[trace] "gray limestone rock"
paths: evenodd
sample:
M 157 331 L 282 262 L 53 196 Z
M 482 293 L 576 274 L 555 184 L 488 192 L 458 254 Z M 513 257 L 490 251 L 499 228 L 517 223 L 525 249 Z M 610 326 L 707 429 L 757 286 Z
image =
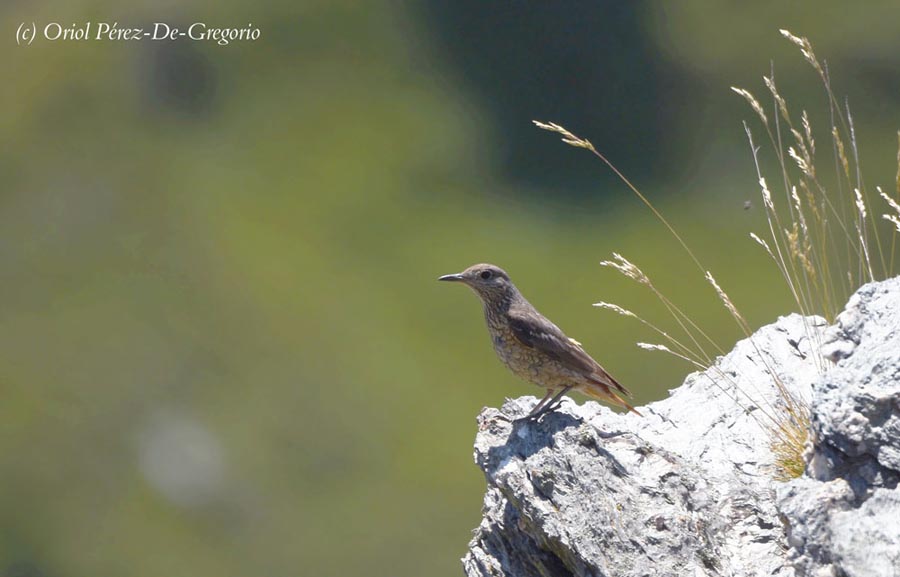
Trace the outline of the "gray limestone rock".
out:
M 850 300 L 834 326 L 829 329 L 822 349 L 825 354 L 840 351 L 834 358 L 838 363 L 814 383 L 812 390 L 812 442 L 807 452 L 808 463 L 806 476 L 779 487 L 777 505 L 785 519 L 789 545 L 789 559 L 804 575 L 869 576 L 886 577 L 900 575 L 900 491 L 896 488 L 900 477 L 900 277 L 863 286 Z
M 692 374 L 666 399 L 639 408 L 644 416 L 617 413 L 592 401 L 579 406 L 568 400 L 538 423 L 519 421 L 538 400 L 532 396 L 507 401 L 501 410 L 486 408 L 479 416 L 474 458 L 487 480 L 482 522 L 476 530 L 463 563 L 467 576 L 770 575 L 895 575 L 900 562 L 900 498 L 896 489 L 900 458 L 900 310 L 900 279 L 868 285 L 859 290 L 833 328 L 817 317 L 786 316 L 739 343 L 706 372 Z M 814 440 L 808 451 L 810 463 L 808 474 L 787 484 L 775 481 L 768 429 L 783 404 L 773 374 L 788 391 L 812 404 Z

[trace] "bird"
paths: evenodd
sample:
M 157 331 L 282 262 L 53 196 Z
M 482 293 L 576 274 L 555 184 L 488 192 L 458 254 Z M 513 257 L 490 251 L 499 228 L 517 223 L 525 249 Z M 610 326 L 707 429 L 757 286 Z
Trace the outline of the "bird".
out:
M 504 270 L 494 265 L 483 263 L 470 266 L 460 273 L 439 276 L 439 281 L 464 283 L 481 299 L 486 322 L 495 352 L 504 365 L 517 376 L 545 389 L 546 394 L 525 418 L 537 420 L 555 408 L 565 394 L 572 390 L 642 415 L 622 397 L 632 397 L 630 392 L 618 382 L 596 361 L 585 351 L 579 342 L 566 336 L 562 330 L 536 310 L 524 297 Z

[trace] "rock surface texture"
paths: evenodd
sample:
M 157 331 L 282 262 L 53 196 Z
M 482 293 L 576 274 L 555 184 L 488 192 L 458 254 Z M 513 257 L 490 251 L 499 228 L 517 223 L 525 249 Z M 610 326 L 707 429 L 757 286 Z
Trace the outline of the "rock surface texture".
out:
M 467 576 L 502 576 L 769 575 L 900 576 L 900 493 L 896 487 L 900 468 L 900 278 L 861 287 L 833 328 L 825 326 L 823 319 L 791 315 L 759 330 L 705 372 L 692 374 L 667 399 L 639 408 L 645 417 L 616 413 L 591 401 L 579 406 L 569 401 L 537 423 L 513 420 L 526 414 L 537 400 L 530 396 L 508 401 L 501 410 L 486 408 L 479 417 L 474 459 L 488 479 L 482 518 L 462 562 Z M 775 482 L 769 439 L 770 416 L 783 408 L 773 374 L 794 394 L 811 402 L 813 426 L 807 475 L 788 483 Z
M 900 278 L 864 286 L 851 298 L 836 324 L 828 329 L 821 351 L 838 364 L 814 383 L 812 393 L 813 441 L 807 453 L 807 475 L 777 488 L 777 505 L 786 522 L 787 541 L 790 548 L 788 558 L 802 575 L 859 577 L 868 576 L 888 577 L 900 575 L 900 491 L 897 486 L 900 478 Z

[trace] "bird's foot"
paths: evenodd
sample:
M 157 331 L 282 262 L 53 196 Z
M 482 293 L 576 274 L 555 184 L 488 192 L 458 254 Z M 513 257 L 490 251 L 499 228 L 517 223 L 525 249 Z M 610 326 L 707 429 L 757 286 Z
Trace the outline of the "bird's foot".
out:
M 494 415 L 492 419 L 501 420 L 514 424 L 530 422 L 539 422 L 551 409 L 545 407 L 538 411 L 534 411 L 524 416 L 514 417 L 501 413 Z
M 532 422 L 539 423 L 541 419 L 561 406 L 562 402 L 561 400 L 554 403 L 548 403 L 541 407 L 537 407 L 532 412 L 525 416 L 517 419 L 515 421 Z

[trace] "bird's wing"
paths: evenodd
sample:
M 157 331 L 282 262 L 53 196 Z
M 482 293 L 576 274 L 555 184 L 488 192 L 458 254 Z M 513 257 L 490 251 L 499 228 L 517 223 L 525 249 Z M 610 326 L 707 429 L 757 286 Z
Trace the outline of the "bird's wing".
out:
M 630 392 L 605 371 L 593 358 L 584 351 L 578 342 L 567 337 L 557 326 L 535 311 L 531 310 L 520 310 L 510 309 L 509 314 L 509 326 L 516 339 L 525 346 L 541 351 L 565 366 L 582 373 L 590 380 L 602 385 L 611 386 L 630 397 Z
M 571 369 L 590 374 L 600 367 L 581 347 L 575 344 L 554 324 L 542 316 L 532 311 L 523 311 L 509 310 L 509 323 L 513 334 L 519 342 L 528 347 L 533 348 L 546 354 Z

